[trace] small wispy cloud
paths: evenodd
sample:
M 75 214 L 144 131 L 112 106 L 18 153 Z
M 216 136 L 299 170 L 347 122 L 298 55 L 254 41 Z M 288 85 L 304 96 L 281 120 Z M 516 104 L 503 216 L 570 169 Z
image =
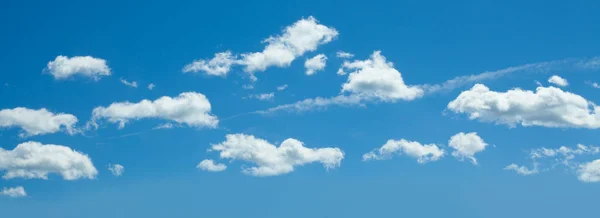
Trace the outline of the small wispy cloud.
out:
M 137 88 L 138 86 L 137 82 L 135 81 L 130 82 L 122 78 L 121 77 L 120 82 L 123 84 L 130 87 Z
M 285 91 L 283 90 L 287 89 L 288 86 L 289 85 L 285 84 L 277 87 L 277 91 Z
M 150 90 L 153 90 L 155 88 L 155 84 L 151 83 L 146 87 Z

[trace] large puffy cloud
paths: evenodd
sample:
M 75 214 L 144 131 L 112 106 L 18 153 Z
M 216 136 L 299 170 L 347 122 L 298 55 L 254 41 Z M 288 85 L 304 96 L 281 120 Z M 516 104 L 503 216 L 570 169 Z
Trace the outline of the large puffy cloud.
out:
M 47 179 L 49 174 L 53 173 L 60 174 L 66 180 L 74 180 L 86 178 L 91 179 L 95 178 L 98 172 L 92 163 L 91 159 L 85 154 L 75 151 L 68 147 L 60 145 L 47 144 L 45 145 L 38 142 L 29 141 L 19 144 L 12 150 L 5 150 L 0 147 L 0 171 L 6 171 L 3 177 L 4 179 L 21 178 L 36 178 Z
M 208 127 L 213 128 L 217 126 L 218 122 L 217 117 L 211 114 L 211 105 L 209 101 L 203 94 L 194 92 L 185 92 L 174 98 L 165 96 L 152 101 L 145 99 L 137 103 L 121 102 L 113 103 L 107 107 L 96 107 L 92 113 L 92 124 L 96 125 L 97 120 L 106 119 L 112 123 L 119 123 L 119 127 L 123 128 L 126 123 L 132 120 L 147 118 L 157 118 L 176 122 L 182 124 L 186 124 L 193 127 Z
M 315 73 L 324 69 L 326 65 L 327 57 L 323 54 L 318 54 L 312 58 L 308 59 L 305 61 L 306 75 L 310 75 L 317 74 Z
M 400 140 L 389 140 L 381 147 L 363 155 L 363 161 L 374 160 L 380 160 L 389 159 L 395 154 L 404 154 L 410 157 L 417 159 L 417 162 L 422 164 L 424 163 L 436 161 L 443 157 L 445 152 L 435 144 L 422 144 L 418 142 L 402 139 Z
M 476 84 L 470 90 L 464 91 L 454 100 L 448 104 L 448 109 L 456 113 L 463 113 L 468 114 L 470 119 L 475 119 L 486 122 L 492 122 L 514 126 L 518 124 L 525 126 L 564 127 L 596 129 L 600 127 L 600 114 L 596 111 L 600 108 L 581 96 L 568 92 L 555 87 L 538 87 L 535 92 L 518 89 L 513 89 L 506 92 L 496 92 L 481 84 Z
M 225 141 L 212 145 L 211 150 L 220 152 L 220 158 L 247 161 L 256 165 L 242 170 L 244 173 L 255 176 L 274 176 L 292 172 L 296 166 L 317 162 L 322 164 L 326 168 L 335 168 L 339 166 L 345 154 L 338 148 L 308 148 L 300 141 L 290 138 L 284 141 L 277 147 L 265 140 L 257 138 L 251 135 L 239 134 L 228 134 Z
M 587 163 L 581 164 L 579 169 L 578 172 L 578 178 L 580 181 L 587 182 L 600 182 L 600 159 L 598 159 Z
M 202 71 L 209 75 L 224 76 L 230 71 L 232 65 L 239 65 L 244 66 L 244 71 L 250 73 L 252 77 L 254 72 L 263 71 L 272 66 L 283 67 L 287 67 L 297 58 L 310 51 L 315 51 L 319 45 L 325 44 L 333 40 L 338 36 L 338 32 L 333 28 L 320 24 L 313 16 L 300 20 L 291 25 L 286 27 L 281 35 L 272 36 L 263 41 L 266 45 L 262 52 L 244 53 L 240 55 L 235 55 L 228 51 L 215 54 L 214 58 L 210 60 L 205 60 L 201 59 L 187 65 L 183 69 L 184 72 L 195 72 Z
M 225 164 L 219 163 L 214 163 L 216 162 L 210 159 L 206 159 L 202 161 L 195 167 L 197 168 L 206 171 L 214 172 L 218 172 L 226 170 L 227 166 Z
M 369 59 L 361 61 L 345 62 L 342 67 L 345 70 L 351 70 L 347 82 L 342 87 L 342 91 L 369 98 L 374 98 L 386 101 L 405 100 L 409 101 L 423 96 L 423 91 L 420 87 L 406 85 L 400 72 L 395 69 L 392 62 L 387 62 L 385 57 L 381 53 L 380 51 L 375 51 Z
M 14 198 L 22 197 L 26 197 L 27 195 L 27 194 L 25 190 L 22 186 L 16 186 L 18 187 L 8 188 L 3 188 L 1 192 L 0 190 L 0 195 L 3 195 L 8 196 Z
M 55 79 L 66 79 L 76 75 L 87 77 L 97 80 L 104 76 L 108 76 L 111 75 L 111 71 L 107 64 L 106 65 L 106 60 L 89 56 L 76 56 L 70 58 L 66 56 L 57 56 L 54 61 L 50 61 L 47 65 L 46 71 L 53 75 Z
M 0 110 L 0 128 L 5 128 L 16 127 L 21 128 L 23 132 L 21 133 L 21 137 L 38 135 L 58 132 L 62 129 L 71 134 L 75 133 L 77 131 L 74 126 L 78 120 L 74 115 L 61 113 L 57 114 L 51 112 L 44 108 L 36 110 L 20 107 L 12 109 L 6 109 Z
M 461 132 L 451 137 L 448 143 L 450 147 L 456 150 L 452 152 L 452 155 L 460 160 L 464 160 L 465 158 L 470 159 L 471 162 L 476 165 L 478 160 L 474 157 L 475 153 L 481 152 L 485 149 L 488 144 L 484 142 L 484 140 L 479 136 L 478 136 L 476 132 L 466 133 Z

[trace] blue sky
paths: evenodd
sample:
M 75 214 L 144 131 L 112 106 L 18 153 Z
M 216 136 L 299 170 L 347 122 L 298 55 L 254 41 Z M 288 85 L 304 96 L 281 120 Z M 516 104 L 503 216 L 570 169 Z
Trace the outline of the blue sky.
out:
M 594 1 L 487 1 L 435 2 L 335 1 L 261 2 L 227 1 L 212 2 L 106 1 L 96 3 L 75 1 L 0 2 L 0 52 L 0 201 L 0 211 L 7 217 L 304 217 L 594 217 L 600 189 L 600 154 L 598 150 L 600 83 L 599 3 Z M 354 57 L 337 57 L 339 51 L 350 53 Z M 122 166 L 125 171 L 117 173 L 114 166 Z M 314 70 L 309 76 L 306 65 Z

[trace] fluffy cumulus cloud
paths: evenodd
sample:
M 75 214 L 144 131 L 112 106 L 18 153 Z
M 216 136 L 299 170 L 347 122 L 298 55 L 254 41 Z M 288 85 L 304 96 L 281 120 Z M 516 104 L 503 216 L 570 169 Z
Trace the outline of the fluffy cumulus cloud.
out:
M 145 99 L 137 103 L 123 102 L 112 103 L 109 107 L 96 107 L 92 113 L 92 124 L 97 126 L 97 121 L 105 119 L 112 123 L 119 123 L 119 127 L 123 128 L 128 121 L 148 118 L 153 118 L 166 120 L 176 122 L 180 124 L 186 124 L 192 127 L 206 127 L 213 128 L 217 126 L 218 122 L 217 117 L 211 114 L 211 105 L 208 99 L 202 94 L 194 92 L 184 92 L 175 98 L 164 96 L 153 101 Z
M 97 80 L 104 76 L 108 76 L 111 75 L 111 71 L 107 64 L 106 65 L 106 60 L 89 56 L 76 56 L 70 58 L 66 56 L 57 56 L 54 61 L 50 61 L 47 65 L 46 71 L 53 75 L 55 79 L 61 80 L 62 79 L 66 79 L 78 75 L 91 78 Z
M 6 171 L 3 177 L 4 179 L 23 178 L 29 178 L 48 179 L 48 174 L 55 173 L 61 175 L 63 179 L 68 180 L 87 179 L 91 179 L 95 178 L 98 172 L 92 163 L 91 159 L 85 154 L 75 151 L 68 147 L 60 145 L 47 144 L 45 145 L 38 142 L 29 141 L 19 144 L 12 150 L 5 150 L 0 147 L 0 171 Z
M 558 148 L 543 148 L 545 147 L 530 150 L 529 155 L 529 159 L 531 160 L 533 167 L 529 168 L 524 166 L 513 163 L 503 168 L 506 170 L 514 171 L 518 174 L 523 175 L 531 175 L 536 174 L 554 169 L 560 166 L 564 166 L 568 170 L 572 170 L 579 167 L 578 171 L 581 177 L 584 164 L 580 164 L 577 158 L 584 155 L 595 155 L 600 153 L 600 147 L 594 146 L 588 146 L 579 144 L 575 147 L 570 147 L 562 146 Z
M 311 58 L 306 60 L 304 65 L 306 69 L 306 75 L 312 75 L 317 73 L 315 72 L 321 71 L 325 68 L 326 64 L 327 58 L 324 54 L 319 54 Z
M 121 78 L 120 81 L 121 83 L 125 85 L 133 88 L 137 88 L 138 86 L 137 82 L 135 81 L 131 81 L 131 82 Z
M 409 101 L 423 96 L 423 91 L 420 87 L 406 85 L 400 72 L 394 68 L 393 63 L 387 61 L 380 51 L 375 51 L 368 60 L 349 62 L 345 62 L 341 68 L 350 71 L 347 81 L 342 87 L 342 91 L 346 92 L 366 98 L 372 98 L 385 101 L 389 101 L 404 100 Z
M 587 163 L 581 164 L 578 171 L 578 178 L 580 181 L 587 182 L 600 182 L 600 159 L 598 159 Z
M 115 176 L 120 176 L 124 173 L 125 169 L 123 165 L 117 164 L 109 164 L 108 167 L 109 171 Z
M 478 136 L 476 132 L 466 133 L 461 132 L 451 137 L 448 143 L 450 148 L 454 149 L 452 155 L 460 160 L 469 159 L 472 163 L 476 165 L 478 160 L 474 157 L 475 153 L 481 152 L 485 149 L 488 144 L 484 142 L 484 140 L 479 136 Z
M 558 86 L 562 86 L 563 87 L 568 85 L 568 81 L 567 80 L 556 75 L 552 75 L 547 81 Z
M 342 51 L 338 51 L 337 53 L 336 51 L 336 57 L 341 58 L 350 58 L 354 57 L 354 54 L 353 54 L 346 52 Z
M 147 86 L 148 90 L 153 90 L 155 88 L 155 84 L 151 83 Z
M 250 73 L 251 77 L 255 79 L 253 73 L 263 71 L 272 66 L 281 67 L 287 67 L 297 58 L 310 51 L 315 51 L 319 45 L 325 44 L 330 42 L 338 36 L 338 32 L 333 28 L 321 24 L 313 17 L 309 17 L 300 20 L 289 26 L 284 29 L 282 34 L 269 37 L 264 42 L 266 45 L 262 52 L 258 52 L 244 53 L 240 55 L 235 55 L 228 51 L 215 54 L 214 58 L 210 60 L 197 60 L 187 65 L 183 69 L 184 72 L 196 72 L 201 71 L 209 75 L 222 76 L 227 75 L 233 65 L 244 65 L 244 71 Z
M 555 87 L 538 87 L 535 92 L 526 90 L 517 89 L 513 89 L 506 92 L 496 92 L 481 84 L 476 84 L 470 90 L 464 91 L 454 100 L 447 105 L 448 109 L 456 113 L 461 113 L 468 114 L 470 119 L 475 119 L 486 122 L 494 122 L 500 124 L 505 124 L 513 127 L 520 123 L 523 126 L 531 126 L 585 128 L 595 129 L 600 127 L 600 113 L 598 113 L 599 107 L 581 96 L 568 92 Z
M 6 187 L 1 190 L 3 191 L 0 191 L 0 195 L 3 195 L 14 198 L 22 197 L 26 197 L 27 195 L 26 191 L 25 190 L 22 186 L 16 186 L 18 187 L 6 188 Z
M 39 135 L 53 133 L 63 130 L 70 134 L 76 133 L 75 125 L 78 120 L 74 115 L 61 113 L 56 114 L 44 108 L 36 110 L 20 107 L 12 109 L 6 109 L 0 110 L 0 128 L 9 128 L 14 127 L 22 129 L 21 137 Z
M 291 138 L 284 140 L 278 147 L 265 140 L 257 138 L 251 135 L 239 134 L 228 134 L 225 141 L 217 144 L 212 145 L 211 150 L 220 152 L 220 158 L 235 160 L 240 160 L 252 163 L 256 166 L 242 168 L 244 173 L 255 176 L 274 176 L 289 173 L 294 171 L 295 167 L 311 163 L 321 163 L 326 169 L 338 167 L 344 157 L 344 153 L 338 148 L 311 148 L 305 147 L 302 142 Z
M 217 76 L 226 76 L 229 71 L 231 70 L 231 66 L 236 62 L 237 57 L 229 51 L 225 51 L 227 52 L 216 53 L 212 59 L 208 60 L 197 60 L 185 66 L 182 71 L 187 73 L 190 72 L 203 72 L 208 75 Z
M 216 162 L 210 159 L 206 159 L 202 161 L 195 167 L 197 168 L 206 171 L 214 172 L 218 172 L 226 170 L 227 166 L 225 164 L 219 163 L 214 163 Z
M 436 161 L 443 157 L 445 152 L 435 144 L 422 144 L 418 142 L 403 139 L 399 140 L 389 140 L 381 147 L 363 155 L 363 161 L 374 160 L 383 160 L 392 158 L 394 154 L 403 154 L 413 158 L 416 158 L 418 163 L 426 163 Z

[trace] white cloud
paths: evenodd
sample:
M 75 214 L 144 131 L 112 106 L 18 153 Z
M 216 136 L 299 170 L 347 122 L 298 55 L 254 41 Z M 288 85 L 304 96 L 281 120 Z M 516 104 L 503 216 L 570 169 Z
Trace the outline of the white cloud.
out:
M 153 90 L 155 86 L 155 84 L 151 83 L 146 87 L 150 90 Z
M 91 179 L 95 178 L 98 173 L 91 160 L 87 155 L 73 150 L 67 146 L 48 144 L 44 145 L 38 142 L 29 141 L 19 144 L 12 150 L 5 150 L 0 147 L 0 171 L 6 171 L 3 177 L 4 179 L 23 178 L 36 178 L 47 179 L 48 174 L 53 173 L 60 174 L 66 180 L 74 180 L 86 178 Z
M 531 175 L 539 173 L 538 169 L 537 168 L 535 164 L 533 169 L 528 169 L 527 167 L 518 165 L 513 163 L 505 167 L 504 170 L 510 170 L 514 171 L 518 174 L 526 176 L 529 175 Z
M 287 89 L 288 86 L 289 85 L 285 84 L 277 87 L 277 91 L 285 91 L 283 90 Z
M 55 114 L 44 108 L 36 110 L 20 107 L 12 109 L 6 109 L 0 110 L 0 128 L 5 128 L 16 127 L 21 128 L 23 132 L 19 135 L 22 137 L 54 133 L 63 130 L 70 134 L 73 134 L 77 132 L 74 126 L 78 120 L 74 115 L 61 113 Z
M 338 51 L 336 54 L 337 57 L 340 58 L 350 58 L 354 57 L 354 54 L 349 53 L 342 51 Z
M 107 65 L 105 59 L 96 58 L 89 56 L 77 56 L 70 58 L 66 56 L 57 56 L 54 61 L 50 61 L 47 65 L 46 71 L 53 75 L 55 79 L 66 79 L 73 76 L 78 75 L 91 78 L 98 81 L 101 77 L 111 75 L 111 70 Z
M 212 160 L 210 159 L 206 159 L 202 161 L 195 167 L 197 168 L 206 171 L 214 172 L 218 172 L 226 170 L 227 166 L 224 164 L 220 163 L 216 163 Z
M 556 85 L 561 86 L 563 87 L 568 85 L 568 81 L 567 80 L 556 75 L 552 75 L 548 80 L 548 82 L 549 82 Z
M 580 181 L 592 183 L 590 182 L 600 182 L 600 159 L 598 159 L 587 163 L 581 164 L 579 169 L 578 172 L 578 178 Z
M 530 150 L 529 154 L 529 158 L 532 162 L 533 167 L 532 169 L 512 163 L 504 168 L 506 170 L 511 170 L 516 172 L 521 175 L 531 175 L 554 169 L 558 166 L 561 165 L 568 169 L 573 170 L 579 167 L 581 173 L 581 166 L 576 159 L 578 156 L 589 155 L 595 155 L 600 153 L 600 147 L 594 146 L 588 146 L 579 144 L 575 147 L 570 147 L 562 146 L 558 148 L 543 148 L 545 147 Z
M 600 64 L 595 64 L 600 58 L 596 57 L 589 59 L 568 59 L 534 63 L 510 67 L 494 71 L 487 71 L 477 74 L 456 77 L 439 84 L 428 84 L 413 86 L 418 89 L 422 89 L 425 95 L 429 95 L 441 92 L 446 92 L 468 85 L 483 81 L 497 79 L 515 73 L 541 73 L 566 69 L 571 70 L 596 70 L 600 68 Z M 366 99 L 362 96 L 352 96 L 318 97 L 299 101 L 295 103 L 280 105 L 269 109 L 250 112 L 250 114 L 261 114 L 277 112 L 281 110 L 292 111 L 303 110 L 324 109 L 332 105 L 364 105 Z M 346 75 L 343 65 L 337 72 L 340 75 Z M 352 103 L 349 102 L 350 98 Z
M 414 141 L 408 141 L 404 139 L 399 140 L 389 140 L 381 147 L 363 155 L 363 161 L 374 160 L 381 160 L 390 159 L 395 154 L 404 154 L 410 157 L 417 159 L 417 162 L 421 164 L 429 162 L 437 161 L 444 156 L 444 150 L 439 148 L 436 144 L 422 144 L 418 142 Z
M 505 124 L 513 127 L 520 123 L 523 126 L 530 126 L 586 128 L 595 129 L 600 127 L 600 114 L 597 110 L 600 108 L 593 103 L 578 95 L 568 92 L 563 91 L 555 87 L 538 87 L 535 92 L 518 89 L 513 89 L 506 92 L 498 92 L 490 91 L 489 88 L 481 84 L 477 84 L 469 90 L 464 91 L 454 100 L 448 104 L 448 109 L 456 113 L 463 113 L 468 114 L 470 119 L 476 119 L 485 122 L 494 122 L 500 124 Z
M 211 150 L 220 152 L 220 158 L 246 161 L 255 165 L 248 168 L 243 168 L 244 173 L 255 176 L 273 176 L 285 174 L 294 171 L 294 167 L 317 162 L 323 164 L 326 169 L 335 168 L 339 166 L 345 154 L 338 148 L 308 148 L 300 141 L 290 138 L 282 142 L 278 147 L 262 139 L 256 138 L 252 135 L 238 134 L 228 134 L 225 141 L 218 144 L 212 145 Z
M 596 82 L 585 82 L 590 85 L 594 88 L 600 88 L 600 85 Z
M 109 171 L 115 176 L 121 176 L 124 172 L 125 169 L 123 165 L 117 164 L 109 164 L 108 167 Z
M 139 87 L 138 86 L 137 82 L 135 81 L 130 82 L 126 80 L 121 78 L 120 81 L 122 83 L 127 86 L 135 88 Z
M 315 51 L 319 45 L 328 43 L 337 37 L 338 33 L 334 28 L 328 27 L 318 23 L 316 19 L 311 17 L 300 20 L 291 25 L 286 27 L 281 35 L 272 36 L 263 41 L 266 45 L 262 52 L 242 53 L 240 58 L 228 51 L 215 54 L 214 58 L 210 60 L 197 60 L 187 65 L 183 68 L 183 72 L 195 72 L 202 71 L 209 75 L 224 76 L 230 71 L 233 65 L 239 65 L 244 66 L 244 71 L 250 74 L 251 79 L 256 80 L 253 74 L 255 72 L 264 71 L 271 66 L 282 67 L 287 67 L 297 58 L 310 51 Z
M 420 87 L 406 85 L 400 72 L 393 67 L 393 63 L 387 62 L 385 57 L 381 55 L 381 51 L 375 51 L 369 59 L 363 61 L 345 62 L 342 67 L 347 70 L 351 70 L 350 74 L 346 83 L 342 87 L 342 91 L 369 98 L 374 98 L 385 101 L 395 101 L 399 99 L 409 101 L 410 101 L 423 96 L 423 91 Z
M 22 186 L 16 186 L 18 187 L 8 188 L 4 187 L 0 193 L 0 195 L 3 195 L 8 196 L 13 198 L 22 197 L 26 197 L 27 195 L 26 191 L 25 190 Z
M 475 157 L 474 158 L 475 153 L 481 152 L 485 149 L 488 144 L 484 142 L 484 140 L 479 136 L 478 136 L 476 132 L 466 133 L 461 132 L 451 137 L 448 143 L 450 147 L 456 150 L 452 152 L 452 155 L 462 161 L 466 158 L 470 159 L 473 164 L 477 165 L 477 161 Z
M 363 61 L 345 62 L 341 68 L 352 70 L 348 78 L 347 82 L 343 84 L 341 92 L 349 92 L 349 95 L 340 95 L 327 98 L 319 97 L 307 99 L 290 104 L 282 105 L 265 110 L 253 112 L 260 114 L 271 113 L 282 110 L 301 111 L 305 111 L 325 108 L 332 105 L 341 105 L 345 106 L 354 105 L 365 105 L 366 102 L 373 101 L 380 101 L 393 102 L 399 100 L 411 101 L 422 96 L 423 90 L 415 86 L 407 86 L 403 80 L 400 72 L 393 68 L 393 63 L 387 62 L 385 58 L 379 51 L 375 51 L 369 59 Z
M 174 128 L 174 125 L 170 123 L 163 123 L 165 124 L 161 124 L 153 128 L 153 129 L 157 130 L 155 129 L 170 129 Z
M 251 98 L 253 98 L 263 101 L 272 100 L 274 98 L 275 94 L 272 92 L 270 93 L 264 93 L 252 95 L 248 96 Z
M 315 72 L 321 71 L 325 68 L 326 64 L 327 58 L 324 54 L 319 54 L 311 58 L 306 60 L 304 65 L 306 69 L 306 75 L 312 75 L 317 73 Z
M 174 98 L 166 96 L 160 98 L 153 101 L 145 99 L 137 103 L 123 102 L 112 103 L 109 107 L 96 107 L 92 113 L 92 124 L 96 125 L 97 120 L 106 119 L 112 123 L 119 123 L 119 127 L 123 128 L 128 121 L 148 118 L 155 118 L 177 122 L 186 124 L 192 127 L 208 127 L 213 128 L 217 126 L 218 122 L 218 118 L 211 114 L 211 105 L 208 99 L 202 93 L 189 92 L 185 92 Z
M 232 65 L 236 63 L 237 59 L 236 55 L 234 55 L 229 51 L 225 52 L 217 53 L 216 52 L 215 57 L 210 60 L 202 60 L 204 59 L 197 60 L 185 66 L 182 71 L 187 73 L 189 72 L 193 72 L 195 73 L 201 71 L 208 75 L 215 76 L 226 76 L 230 70 Z
M 285 67 L 289 66 L 293 60 L 307 52 L 316 50 L 319 45 L 325 44 L 333 40 L 339 34 L 336 30 L 318 23 L 315 18 L 310 17 L 298 21 L 290 26 L 286 27 L 282 35 L 272 36 L 265 40 L 267 45 L 262 52 L 248 53 L 242 54 L 242 58 L 241 63 L 246 66 L 244 70 L 248 72 L 265 71 L 269 66 Z

